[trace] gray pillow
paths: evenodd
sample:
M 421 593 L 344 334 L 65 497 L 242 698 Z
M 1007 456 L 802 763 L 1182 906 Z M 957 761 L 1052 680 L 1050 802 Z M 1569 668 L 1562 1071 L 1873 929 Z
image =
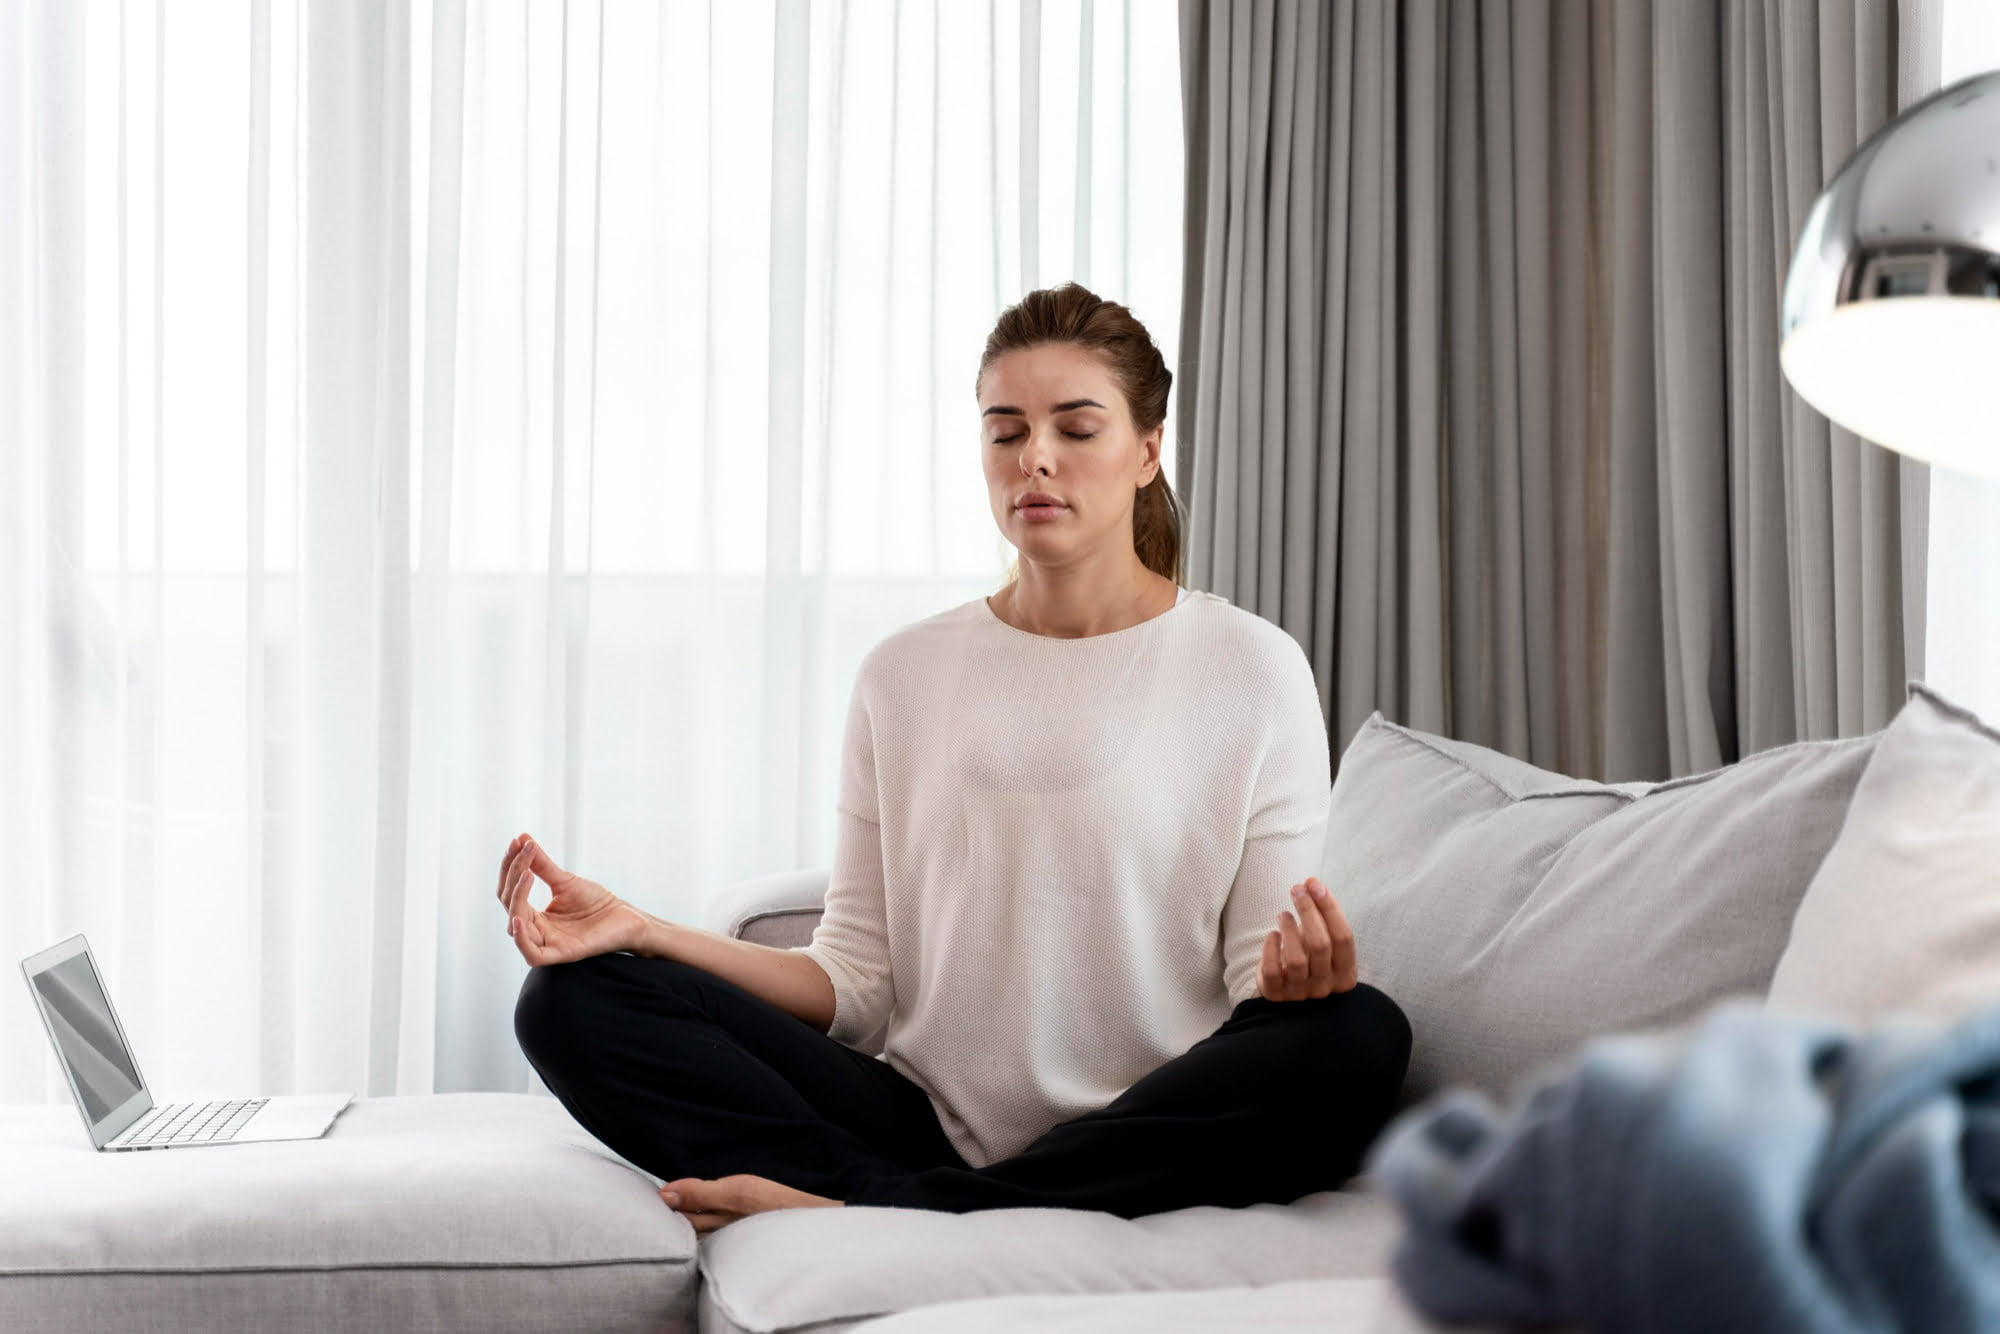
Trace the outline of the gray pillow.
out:
M 1415 1041 L 1403 1106 L 1449 1083 L 1468 1083 L 1503 1099 L 1524 1076 L 1598 1033 L 1676 1026 L 1725 996 L 1765 993 L 1805 888 L 1837 835 L 1857 781 L 1881 735 L 1795 743 L 1753 754 L 1730 766 L 1663 782 L 1606 784 L 1566 777 L 1490 750 L 1387 722 L 1378 710 L 1362 725 L 1344 753 L 1332 797 L 1322 874 L 1356 933 L 1360 977 L 1396 999 L 1411 1021 Z

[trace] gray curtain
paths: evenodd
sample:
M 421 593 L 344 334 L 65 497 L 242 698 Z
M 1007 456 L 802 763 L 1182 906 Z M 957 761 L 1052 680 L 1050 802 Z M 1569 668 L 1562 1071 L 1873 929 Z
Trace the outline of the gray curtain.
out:
M 1370 713 L 1506 751 L 1549 769 L 1617 781 L 1694 773 L 1791 740 L 1858 734 L 1885 725 L 1922 669 L 1927 468 L 1829 427 L 1783 381 L 1776 356 L 1780 294 L 1793 240 L 1817 191 L 1863 137 L 1937 81 L 1916 30 L 1935 21 L 1928 0 L 1743 0 L 1403 0 L 1182 0 L 1187 225 L 1176 427 L 1190 580 L 1282 625 L 1304 646 L 1319 676 L 1335 757 Z

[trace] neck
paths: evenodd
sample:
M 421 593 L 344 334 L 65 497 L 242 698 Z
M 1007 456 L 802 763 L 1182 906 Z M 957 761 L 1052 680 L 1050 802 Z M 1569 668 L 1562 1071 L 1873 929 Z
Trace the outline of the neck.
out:
M 1086 583 L 1028 569 L 987 602 L 997 616 L 1015 629 L 1057 640 L 1072 640 L 1129 629 L 1169 609 L 1181 589 L 1140 564 L 1108 591 L 1101 579 Z

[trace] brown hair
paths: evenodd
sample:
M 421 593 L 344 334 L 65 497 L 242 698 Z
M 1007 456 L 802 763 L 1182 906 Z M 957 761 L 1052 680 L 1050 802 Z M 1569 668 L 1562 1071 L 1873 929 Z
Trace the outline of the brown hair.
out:
M 992 362 L 1004 353 L 1050 344 L 1074 344 L 1092 353 L 1103 363 L 1126 398 L 1133 422 L 1141 436 L 1164 423 L 1172 375 L 1151 336 L 1125 305 L 1102 298 L 1073 281 L 1057 287 L 1033 291 L 1002 312 L 985 345 L 974 390 Z M 1138 492 L 1133 515 L 1134 549 L 1144 565 L 1178 584 L 1184 584 L 1182 537 L 1185 516 L 1161 466 L 1153 480 Z M 1018 561 L 1009 565 L 1008 582 L 1018 577 Z

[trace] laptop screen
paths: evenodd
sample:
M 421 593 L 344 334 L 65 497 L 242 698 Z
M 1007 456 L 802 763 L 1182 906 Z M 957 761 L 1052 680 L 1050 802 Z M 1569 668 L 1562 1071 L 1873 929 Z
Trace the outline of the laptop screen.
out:
M 112 1015 L 110 1005 L 87 952 L 81 952 L 31 976 L 60 1055 L 70 1071 L 89 1123 L 95 1126 L 128 1101 L 142 1085 Z

